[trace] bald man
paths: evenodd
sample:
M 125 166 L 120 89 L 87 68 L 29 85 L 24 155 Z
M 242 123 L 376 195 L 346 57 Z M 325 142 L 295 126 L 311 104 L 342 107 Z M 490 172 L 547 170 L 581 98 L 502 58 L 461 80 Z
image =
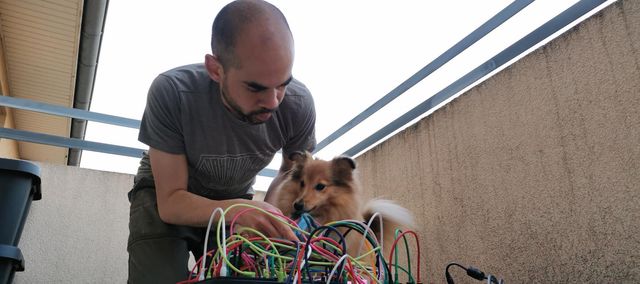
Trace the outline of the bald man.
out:
M 225 209 L 235 204 L 247 204 L 270 211 L 279 210 L 265 202 L 252 200 L 254 183 L 257 173 L 268 165 L 278 150 L 282 150 L 283 162 L 267 193 L 267 200 L 292 165 L 287 156 L 294 151 L 312 151 L 315 146 L 315 113 L 313 100 L 307 88 L 291 76 L 294 57 L 294 42 L 286 19 L 278 8 L 264 1 L 236 1 L 225 6 L 216 17 L 213 24 L 211 43 L 212 53 L 205 56 L 204 63 L 179 67 L 160 74 L 151 85 L 138 139 L 150 147 L 142 159 L 129 198 L 131 203 L 128 246 L 129 258 L 129 283 L 174 283 L 188 278 L 187 263 L 190 250 L 198 260 L 202 253 L 206 225 L 215 207 Z M 243 226 L 252 227 L 271 237 L 295 239 L 293 232 L 286 226 L 256 211 L 249 214 L 241 214 L 236 222 Z M 234 208 L 227 213 L 228 218 L 247 208 Z

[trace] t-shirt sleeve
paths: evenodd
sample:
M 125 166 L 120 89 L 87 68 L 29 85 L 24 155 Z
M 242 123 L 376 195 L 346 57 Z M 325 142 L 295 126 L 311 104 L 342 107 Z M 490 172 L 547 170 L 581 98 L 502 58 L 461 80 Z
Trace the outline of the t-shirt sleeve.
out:
M 314 103 L 312 96 L 306 87 L 302 86 L 302 88 L 298 90 L 296 95 L 300 99 L 296 101 L 298 105 L 293 108 L 297 111 L 293 120 L 293 131 L 289 139 L 285 144 L 283 148 L 283 153 L 286 157 L 291 153 L 297 151 L 307 151 L 311 152 L 315 149 L 316 145 L 315 129 L 316 115 Z
M 168 76 L 160 75 L 152 83 L 148 93 L 147 102 L 146 107 L 141 122 L 138 138 L 139 141 L 146 144 L 151 147 L 162 151 L 174 154 L 184 154 L 185 151 L 181 120 L 180 101 L 180 95 Z

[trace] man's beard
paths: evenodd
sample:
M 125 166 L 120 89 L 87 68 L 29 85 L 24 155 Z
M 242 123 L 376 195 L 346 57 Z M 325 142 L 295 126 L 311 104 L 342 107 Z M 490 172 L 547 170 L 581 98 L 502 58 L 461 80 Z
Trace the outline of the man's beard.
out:
M 220 92 L 223 98 L 226 102 L 230 109 L 229 110 L 237 117 L 243 121 L 256 125 L 265 123 L 267 121 L 258 120 L 257 115 L 265 113 L 273 113 L 278 109 L 272 109 L 262 108 L 258 110 L 252 111 L 248 113 L 244 113 L 235 101 L 229 96 L 227 91 L 226 84 L 221 84 L 220 88 Z

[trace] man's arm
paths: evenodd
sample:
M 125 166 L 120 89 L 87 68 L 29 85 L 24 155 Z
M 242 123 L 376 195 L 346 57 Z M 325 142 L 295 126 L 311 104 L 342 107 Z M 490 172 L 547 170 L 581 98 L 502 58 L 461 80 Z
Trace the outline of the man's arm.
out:
M 286 178 L 286 173 L 292 168 L 293 163 L 283 152 L 282 162 L 279 170 L 276 176 L 272 181 L 265 195 L 265 201 L 271 204 L 275 204 L 275 200 L 271 200 L 275 197 L 275 191 Z
M 187 191 L 188 179 L 188 170 L 186 156 L 179 154 L 172 154 L 150 147 L 149 154 L 153 174 L 155 181 L 158 209 L 160 217 L 165 223 L 193 226 L 206 226 L 213 210 L 219 207 L 224 210 L 234 204 L 242 203 L 252 205 L 266 210 L 280 212 L 277 208 L 264 202 L 240 199 L 222 200 L 213 200 L 191 193 Z M 291 239 L 296 239 L 291 229 L 285 225 L 263 214 L 242 214 L 237 221 L 240 225 L 254 228 L 269 236 Z M 224 218 L 229 221 L 233 216 L 247 207 L 231 209 Z

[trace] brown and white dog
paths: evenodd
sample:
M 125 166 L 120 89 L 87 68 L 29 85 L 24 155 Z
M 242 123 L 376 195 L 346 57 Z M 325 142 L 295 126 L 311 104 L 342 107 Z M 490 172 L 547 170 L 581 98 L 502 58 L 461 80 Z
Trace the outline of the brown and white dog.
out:
M 309 214 L 320 226 L 334 221 L 351 220 L 358 220 L 367 223 L 373 215 L 377 212 L 382 216 L 384 241 L 379 238 L 380 227 L 379 218 L 375 218 L 371 226 L 372 231 L 377 235 L 379 241 L 383 242 L 386 257 L 394 239 L 394 233 L 397 228 L 404 230 L 414 228 L 413 215 L 405 208 L 389 200 L 379 199 L 365 200 L 355 172 L 356 164 L 354 160 L 349 157 L 343 156 L 337 157 L 330 161 L 314 159 L 309 152 L 303 153 L 295 152 L 289 157 L 294 163 L 283 182 L 274 193 L 273 203 L 287 216 L 296 219 L 303 213 Z M 349 249 L 350 254 L 353 249 Z

